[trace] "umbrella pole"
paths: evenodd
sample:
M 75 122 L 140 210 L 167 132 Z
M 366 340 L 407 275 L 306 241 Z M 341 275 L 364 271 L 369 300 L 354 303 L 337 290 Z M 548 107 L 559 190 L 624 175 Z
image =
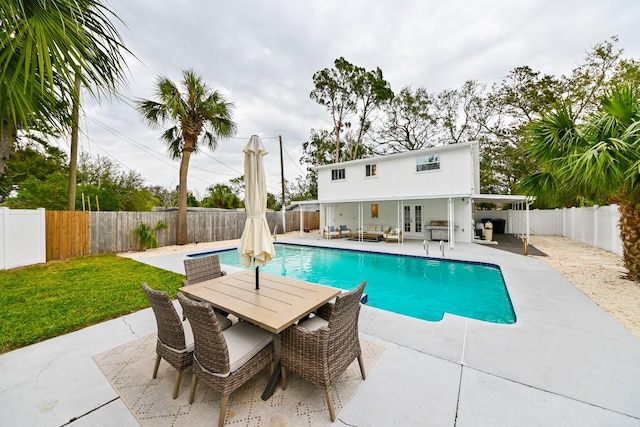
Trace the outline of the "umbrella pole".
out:
M 258 290 L 259 290 L 259 266 L 255 266 L 255 289 Z M 254 266 L 255 264 L 255 258 L 254 260 Z

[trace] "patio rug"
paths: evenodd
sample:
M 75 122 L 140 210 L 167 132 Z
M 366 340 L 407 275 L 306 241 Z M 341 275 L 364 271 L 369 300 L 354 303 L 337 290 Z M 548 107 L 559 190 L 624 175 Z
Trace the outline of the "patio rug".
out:
M 177 373 L 166 361 L 162 360 L 156 379 L 151 379 L 155 360 L 156 333 L 154 333 L 92 357 L 141 426 L 185 426 L 216 425 L 219 414 L 220 395 L 200 381 L 193 404 L 188 403 L 192 376 L 190 367 L 185 371 L 179 396 L 173 401 L 172 396 Z M 225 426 L 331 426 L 323 390 L 303 380 L 294 374 L 288 375 L 287 390 L 282 390 L 279 385 L 273 396 L 266 401 L 261 400 L 261 395 L 268 381 L 268 369 L 266 369 L 230 395 Z M 362 382 L 357 361 L 353 362 L 331 390 L 335 410 L 337 417 Z M 370 372 L 385 348 L 361 339 L 361 344 L 366 372 Z

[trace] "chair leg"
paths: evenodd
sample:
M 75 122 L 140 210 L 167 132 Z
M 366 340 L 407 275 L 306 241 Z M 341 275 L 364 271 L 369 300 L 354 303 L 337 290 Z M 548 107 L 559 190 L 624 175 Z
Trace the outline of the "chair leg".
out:
M 155 364 L 152 378 L 154 379 L 157 377 L 157 373 L 159 368 L 159 365 L 161 360 L 161 356 L 158 354 L 157 354 L 155 362 Z
M 219 418 L 218 427 L 223 427 L 226 415 L 227 406 L 229 401 L 229 395 L 223 395 L 221 399 L 220 408 L 220 413 Z
M 178 396 L 181 384 L 182 379 L 183 371 L 178 371 L 178 374 L 176 382 L 174 388 L 173 395 L 173 399 L 176 399 Z
M 281 387 L 284 391 L 285 390 L 287 386 L 287 382 L 286 369 L 283 365 L 281 368 Z
M 325 399 L 326 399 L 330 417 L 331 421 L 334 422 L 335 420 L 335 414 L 331 396 L 330 389 L 328 388 L 326 389 L 325 390 Z
M 358 361 L 362 377 L 363 380 L 366 380 L 365 368 L 363 360 L 362 354 L 359 354 L 358 357 Z
M 190 393 L 189 402 L 191 404 L 193 403 L 198 382 L 198 377 L 194 374 L 192 378 L 192 384 Z

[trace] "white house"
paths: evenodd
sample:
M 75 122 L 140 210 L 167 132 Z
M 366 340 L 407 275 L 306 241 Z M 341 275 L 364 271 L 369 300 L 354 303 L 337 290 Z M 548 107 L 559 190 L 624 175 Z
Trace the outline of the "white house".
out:
M 318 174 L 318 202 L 320 206 L 320 227 L 345 225 L 353 231 L 358 229 L 367 231 L 372 225 L 402 229 L 404 239 L 432 239 L 431 232 L 435 228 L 433 239 L 438 240 L 448 240 L 452 249 L 455 241 L 473 242 L 475 226 L 473 215 L 473 202 L 488 202 L 523 203 L 523 207 L 528 208 L 527 198 L 523 196 L 507 196 L 480 194 L 479 162 L 478 144 L 474 142 L 440 146 L 426 149 L 338 163 L 316 167 Z

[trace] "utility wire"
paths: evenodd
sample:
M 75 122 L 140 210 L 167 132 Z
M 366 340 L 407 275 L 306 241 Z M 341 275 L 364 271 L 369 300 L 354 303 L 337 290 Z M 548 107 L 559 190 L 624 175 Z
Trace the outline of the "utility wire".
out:
M 303 175 L 306 174 L 301 168 L 298 162 L 295 161 L 288 152 L 284 146 L 283 145 L 283 150 L 287 156 L 296 167 Z
M 133 145 L 150 153 L 159 160 L 177 170 L 179 168 L 172 162 L 167 162 L 166 156 L 142 144 L 130 137 L 123 134 L 97 119 L 86 114 L 86 111 L 83 110 L 83 114 L 86 119 L 90 120 L 117 136 L 132 143 Z M 242 176 L 244 173 L 223 162 L 206 151 L 201 151 L 204 155 L 231 170 L 236 175 L 224 173 L 219 171 L 214 172 L 210 170 L 194 165 L 189 166 L 190 172 L 194 169 L 209 173 L 213 173 L 217 175 L 230 176 Z M 103 148 L 99 147 L 104 152 L 124 167 L 134 172 L 136 171 L 126 166 Z M 304 173 L 297 162 L 293 160 L 289 153 L 282 147 L 290 160 L 303 175 Z M 130 99 L 122 96 L 121 100 L 133 109 L 135 109 L 134 102 Z M 210 181 L 203 179 L 196 175 L 190 173 L 189 176 L 210 185 Z M 260 139 L 273 140 L 279 140 L 279 136 L 265 136 Z M 232 137 L 229 139 L 244 140 L 249 140 L 251 137 Z M 267 183 L 268 188 L 275 192 L 280 191 Z M 84 133 L 89 141 L 88 132 Z M 268 177 L 278 176 L 275 174 Z M 93 141 L 98 146 L 97 142 Z

